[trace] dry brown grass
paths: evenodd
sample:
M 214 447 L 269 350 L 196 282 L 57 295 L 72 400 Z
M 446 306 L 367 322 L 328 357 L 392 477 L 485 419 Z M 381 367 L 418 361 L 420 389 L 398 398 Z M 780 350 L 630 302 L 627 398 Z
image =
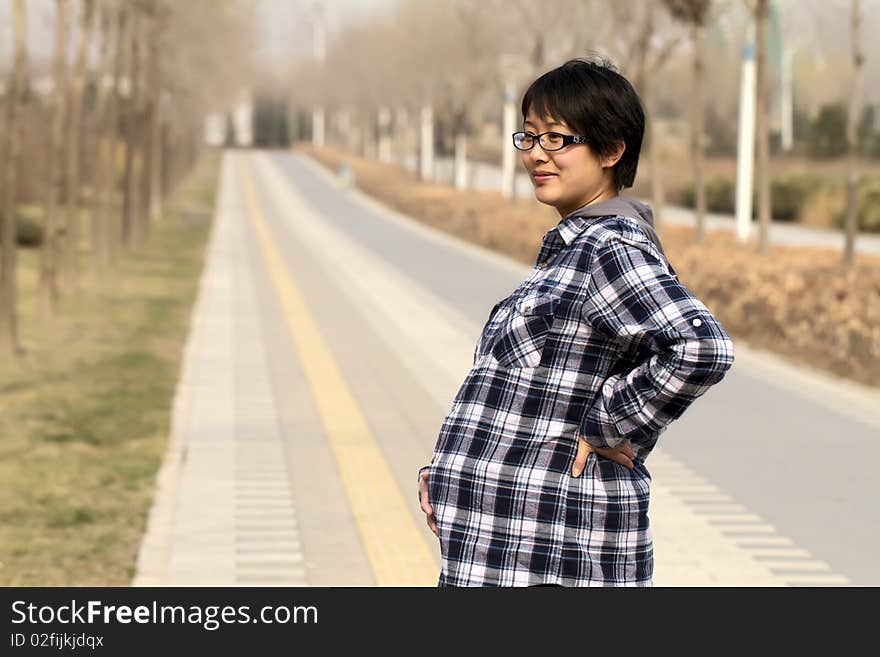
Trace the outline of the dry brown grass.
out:
M 704 245 L 695 245 L 693 229 L 665 226 L 659 231 L 668 255 L 681 280 L 716 314 L 730 334 L 757 347 L 767 348 L 790 358 L 874 386 L 880 386 L 880 259 L 860 254 L 849 274 L 842 271 L 840 253 L 831 249 L 774 246 L 768 256 L 761 256 L 750 246 L 739 245 L 729 232 L 710 232 Z M 388 205 L 423 222 L 470 241 L 492 248 L 532 265 L 543 234 L 559 221 L 555 210 L 531 200 L 506 201 L 499 193 L 476 191 L 458 192 L 448 185 L 420 183 L 413 174 L 394 165 L 371 161 L 334 149 L 301 149 L 335 172 L 343 161 L 353 167 L 358 187 Z

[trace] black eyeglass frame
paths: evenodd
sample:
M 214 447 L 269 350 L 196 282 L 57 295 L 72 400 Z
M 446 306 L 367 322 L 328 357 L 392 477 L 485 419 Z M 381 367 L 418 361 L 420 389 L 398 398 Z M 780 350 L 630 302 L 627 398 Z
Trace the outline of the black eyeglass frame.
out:
M 512 140 L 514 145 L 517 150 L 529 152 L 535 145 L 539 143 L 544 151 L 554 152 L 560 150 L 571 144 L 587 143 L 588 139 L 586 136 L 576 135 L 568 135 L 554 131 L 549 131 L 536 135 L 523 131 L 512 133 Z M 542 136 L 552 134 L 561 136 L 563 141 L 561 146 L 557 148 L 546 148 L 541 141 Z M 517 135 L 530 136 L 533 138 L 532 145 L 528 148 L 521 148 L 517 145 L 516 140 Z

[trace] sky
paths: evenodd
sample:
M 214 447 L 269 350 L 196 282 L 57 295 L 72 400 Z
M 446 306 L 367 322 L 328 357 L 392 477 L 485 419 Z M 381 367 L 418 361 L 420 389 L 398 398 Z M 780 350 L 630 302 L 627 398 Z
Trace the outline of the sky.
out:
M 336 35 L 349 21 L 362 19 L 374 12 L 386 11 L 397 0 L 325 0 L 319 3 L 314 0 L 254 0 L 257 7 L 257 29 L 262 43 L 261 54 L 271 61 L 307 55 L 312 49 L 310 16 L 315 5 L 321 4 L 325 7 L 328 36 Z M 45 62 L 50 57 L 52 48 L 52 22 L 54 15 L 54 0 L 26 0 L 29 51 L 33 60 Z M 11 56 L 12 27 L 11 22 L 11 0 L 0 0 L 0 70 L 7 70 Z M 79 2 L 73 0 L 72 4 L 75 8 Z
M 258 28 L 264 37 L 262 53 L 267 59 L 274 61 L 310 55 L 312 51 L 312 28 L 311 17 L 319 4 L 324 6 L 328 36 L 330 38 L 338 33 L 348 22 L 361 20 L 373 13 L 386 11 L 395 4 L 395 0 L 326 0 L 320 3 L 313 0 L 262 0 L 259 4 L 259 15 Z
M 369 19 L 373 13 L 388 11 L 397 0 L 260 0 L 251 0 L 257 7 L 257 42 L 261 44 L 258 54 L 266 61 L 268 69 L 283 70 L 296 58 L 310 56 L 312 49 L 311 16 L 319 4 L 324 7 L 329 41 L 350 22 Z M 824 52 L 849 52 L 849 0 L 777 0 L 782 11 L 784 32 L 803 57 L 813 58 L 820 76 Z M 51 28 L 54 15 L 54 0 L 26 0 L 28 11 L 28 29 L 31 67 L 34 71 L 47 72 L 52 42 Z M 864 14 L 863 39 L 866 58 L 866 89 L 868 100 L 880 100 L 880 41 L 873 36 L 880 30 L 880 0 L 861 0 Z M 0 0 L 0 70 L 7 70 L 11 57 L 11 0 Z M 72 5 L 77 8 L 79 0 L 73 0 Z

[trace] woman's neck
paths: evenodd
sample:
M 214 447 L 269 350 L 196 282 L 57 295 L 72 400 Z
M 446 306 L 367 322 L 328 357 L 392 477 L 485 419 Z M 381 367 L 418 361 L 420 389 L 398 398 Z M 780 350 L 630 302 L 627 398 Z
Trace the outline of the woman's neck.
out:
M 563 219 L 574 211 L 587 206 L 617 197 L 620 194 L 613 188 L 607 187 L 591 198 L 584 201 L 576 206 L 565 209 L 557 207 L 556 208 L 562 219 Z

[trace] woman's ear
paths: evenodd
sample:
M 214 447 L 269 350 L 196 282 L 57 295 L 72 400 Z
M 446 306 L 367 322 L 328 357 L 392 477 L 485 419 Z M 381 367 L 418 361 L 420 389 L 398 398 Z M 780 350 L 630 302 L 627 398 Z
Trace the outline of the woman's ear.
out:
M 606 168 L 613 167 L 620 159 L 625 151 L 625 142 L 621 141 L 615 143 L 615 150 L 606 155 L 601 158 L 601 167 Z

